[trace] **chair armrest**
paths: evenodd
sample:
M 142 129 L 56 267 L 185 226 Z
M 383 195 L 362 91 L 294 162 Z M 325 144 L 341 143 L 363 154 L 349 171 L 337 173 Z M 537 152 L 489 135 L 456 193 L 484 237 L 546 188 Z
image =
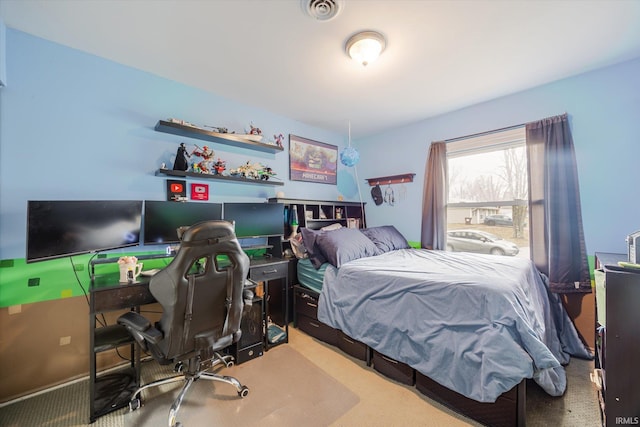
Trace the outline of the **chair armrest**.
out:
M 151 325 L 150 321 L 138 313 L 130 311 L 120 316 L 117 321 L 120 324 L 124 326 L 135 336 L 137 335 L 149 343 L 156 344 L 162 340 L 163 334 L 157 329 Z

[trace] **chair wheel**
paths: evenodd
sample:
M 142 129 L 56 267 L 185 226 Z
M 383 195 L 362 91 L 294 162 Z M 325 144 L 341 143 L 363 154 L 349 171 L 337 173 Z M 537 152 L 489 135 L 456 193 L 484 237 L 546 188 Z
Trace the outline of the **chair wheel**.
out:
M 243 398 L 247 396 L 249 393 L 249 388 L 246 386 L 242 386 L 242 388 L 238 393 L 239 396 Z
M 129 402 L 129 407 L 130 411 L 134 411 L 140 408 L 141 406 L 141 401 L 139 398 L 135 398 Z

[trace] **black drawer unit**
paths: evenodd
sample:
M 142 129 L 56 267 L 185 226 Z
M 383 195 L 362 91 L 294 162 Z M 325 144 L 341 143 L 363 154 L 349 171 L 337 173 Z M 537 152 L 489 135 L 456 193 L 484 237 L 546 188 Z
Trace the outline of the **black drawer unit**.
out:
M 367 365 L 370 365 L 371 359 L 371 352 L 369 347 L 365 344 L 350 337 L 342 331 L 338 330 L 337 335 L 338 348 L 339 348 L 346 353 L 360 360 L 367 362 Z
M 600 327 L 596 330 L 596 361 L 600 369 L 597 373 L 601 381 L 599 393 L 601 409 L 606 427 L 621 424 L 638 424 L 640 419 L 640 369 L 637 361 L 640 357 L 640 274 L 638 270 L 621 268 L 617 262 L 628 260 L 627 254 L 596 253 L 596 299 L 597 319 Z
M 394 380 L 407 385 L 413 386 L 415 383 L 415 370 L 406 364 L 390 358 L 374 350 L 373 352 L 372 361 L 374 369 L 384 375 Z
M 249 278 L 257 282 L 267 281 L 275 279 L 279 279 L 287 277 L 288 273 L 288 263 L 284 262 L 285 263 L 274 263 L 261 265 L 251 266 L 249 274 Z
M 317 320 L 318 298 L 318 294 L 315 292 L 302 287 L 297 284 L 294 288 L 295 298 L 294 304 L 295 308 L 295 315 L 303 315 Z M 296 318 L 294 316 L 294 326 L 297 326 Z
M 525 413 L 526 391 L 526 379 L 508 391 L 502 394 L 492 403 L 478 402 L 449 389 L 443 386 L 416 370 L 416 389 L 428 397 L 454 409 L 458 412 L 480 422 L 484 425 L 495 427 L 507 427 L 522 426 L 526 417 Z
M 325 324 L 315 319 L 302 315 L 303 316 L 298 316 L 297 327 L 309 335 L 334 346 L 337 346 L 337 330 L 328 326 Z
M 369 365 L 371 360 L 369 347 L 363 343 L 353 339 L 343 332 L 333 328 L 319 321 L 317 317 L 318 303 L 319 293 L 296 284 L 294 288 L 295 297 L 294 300 L 294 325 L 308 334 L 329 344 L 336 346 L 346 353 L 360 360 L 365 361 Z
M 302 330 L 306 333 L 331 345 L 337 346 L 338 342 L 338 331 L 321 322 L 317 318 L 318 299 L 319 294 L 316 292 L 303 287 L 297 284 L 294 288 L 295 297 L 294 298 L 294 326 Z

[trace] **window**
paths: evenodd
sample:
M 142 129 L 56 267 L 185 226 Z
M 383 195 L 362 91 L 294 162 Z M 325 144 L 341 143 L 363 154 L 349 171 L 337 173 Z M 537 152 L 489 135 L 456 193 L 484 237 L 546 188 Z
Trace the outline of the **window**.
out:
M 447 154 L 448 183 L 447 206 L 447 250 L 495 254 L 499 255 L 529 257 L 527 160 L 525 146 L 525 129 L 524 126 L 448 141 L 446 146 Z

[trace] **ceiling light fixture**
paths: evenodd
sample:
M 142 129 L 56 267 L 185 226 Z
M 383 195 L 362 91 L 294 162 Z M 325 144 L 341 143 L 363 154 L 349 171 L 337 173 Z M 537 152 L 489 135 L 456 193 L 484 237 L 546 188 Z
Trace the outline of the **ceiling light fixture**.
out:
M 356 34 L 349 38 L 345 46 L 346 52 L 351 58 L 364 66 L 366 66 L 377 59 L 379 55 L 383 52 L 386 46 L 386 42 L 383 35 L 374 31 L 364 31 Z

